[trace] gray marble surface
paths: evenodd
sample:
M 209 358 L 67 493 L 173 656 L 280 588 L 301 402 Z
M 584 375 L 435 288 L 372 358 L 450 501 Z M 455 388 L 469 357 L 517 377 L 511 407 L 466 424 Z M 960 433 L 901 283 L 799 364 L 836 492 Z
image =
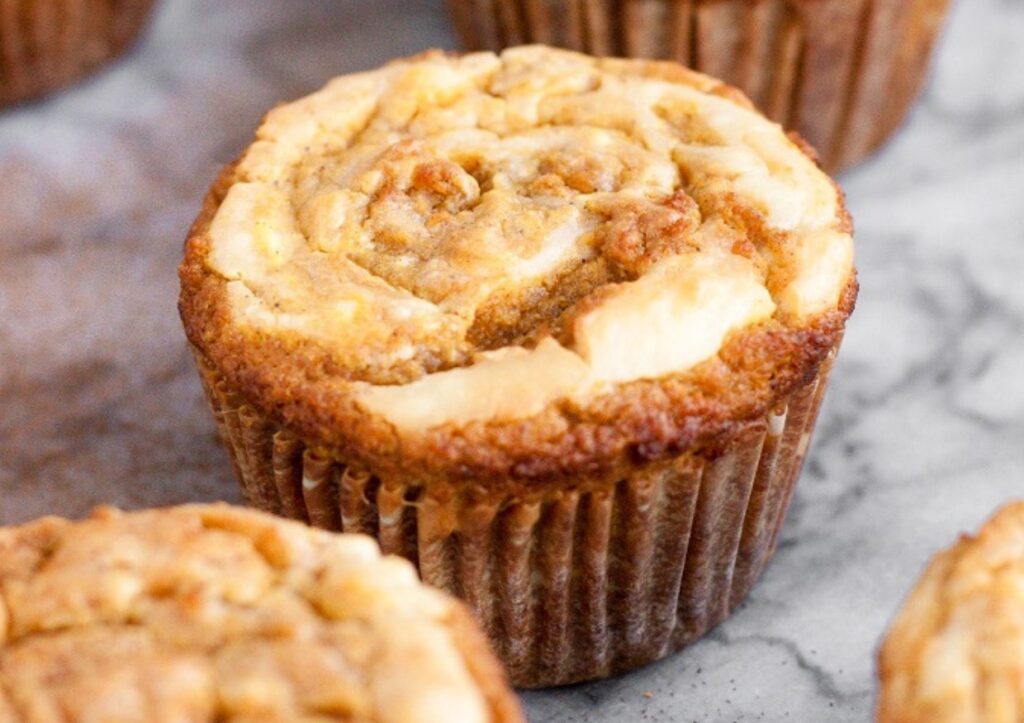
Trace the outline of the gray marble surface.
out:
M 928 557 L 1014 496 L 1024 497 L 1024 4 L 1018 0 L 959 0 L 944 38 L 930 87 L 906 128 L 879 156 L 842 177 L 855 218 L 862 292 L 805 472 L 776 559 L 743 608 L 699 644 L 668 660 L 614 680 L 524 696 L 532 721 L 868 721 L 874 698 L 874 655 L 881 633 Z M 99 502 L 128 506 L 238 498 L 184 347 L 175 309 L 179 245 L 215 169 L 240 151 L 265 108 L 318 87 L 326 78 L 433 46 L 452 46 L 440 0 L 167 0 L 138 50 L 107 72 L 57 97 L 0 114 L 0 523 L 10 523 L 49 513 L 80 515 Z

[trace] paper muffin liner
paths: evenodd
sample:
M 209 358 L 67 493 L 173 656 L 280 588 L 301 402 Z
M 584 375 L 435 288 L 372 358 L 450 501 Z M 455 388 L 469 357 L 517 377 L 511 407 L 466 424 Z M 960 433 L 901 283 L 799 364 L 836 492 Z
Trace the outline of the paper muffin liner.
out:
M 691 453 L 637 468 L 629 477 L 610 484 L 581 479 L 577 487 L 543 492 L 530 499 L 485 492 L 467 485 L 428 489 L 410 480 L 381 479 L 368 471 L 347 466 L 342 458 L 317 453 L 248 404 L 197 351 L 196 359 L 208 399 L 246 499 L 258 508 L 331 530 L 364 533 L 377 538 L 384 551 L 412 559 L 425 581 L 463 599 L 471 607 L 517 687 L 545 687 L 604 677 L 637 667 L 676 651 L 724 619 L 746 596 L 773 553 L 807 448 L 835 354 L 833 349 L 815 379 L 762 419 L 739 434 L 713 458 Z
M 135 40 L 150 15 L 155 0 L 0 0 L 0 105 L 16 103 L 56 89 L 82 77 L 122 52 Z
M 950 0 L 448 0 L 449 11 L 465 48 L 495 50 L 524 43 L 545 43 L 599 55 L 670 59 L 719 78 L 741 89 L 772 119 L 797 132 L 818 150 L 824 167 L 833 172 L 867 157 L 901 124 L 923 84 L 932 48 Z

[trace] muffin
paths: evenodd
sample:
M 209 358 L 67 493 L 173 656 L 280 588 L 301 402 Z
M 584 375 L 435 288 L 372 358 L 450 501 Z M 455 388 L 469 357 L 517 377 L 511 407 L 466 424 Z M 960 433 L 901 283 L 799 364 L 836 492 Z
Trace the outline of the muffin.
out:
M 447 0 L 450 12 L 464 47 L 475 50 L 500 48 L 527 42 L 542 42 L 600 55 L 619 55 L 674 60 L 738 86 L 772 119 L 799 132 L 820 153 L 826 168 L 835 172 L 864 158 L 876 149 L 903 121 L 924 82 L 933 45 L 950 0 Z
M 387 551 L 416 561 L 423 579 L 468 601 L 519 686 L 553 685 L 608 675 L 659 658 L 703 633 L 742 600 L 772 551 L 855 293 L 850 224 L 838 189 L 800 148 L 735 90 L 672 63 L 591 58 L 540 46 L 456 57 L 434 52 L 333 81 L 320 93 L 270 112 L 241 161 L 222 172 L 189 236 L 181 272 L 181 313 L 212 408 L 243 488 L 253 505 L 319 526 L 373 534 Z
M 378 547 L 365 536 L 330 534 L 264 514 L 220 505 L 198 505 L 128 514 L 102 509 L 81 523 L 50 517 L 19 527 L 0 528 L 0 721 L 264 721 L 499 722 L 524 721 L 502 671 L 463 606 L 418 582 L 413 567 L 402 559 L 381 556 Z
M 962 537 L 957 544 L 934 558 L 891 626 L 880 653 L 879 671 L 881 680 L 877 720 L 883 723 L 1007 723 L 1024 719 L 1024 500 L 1004 507 L 973 537 Z
M 137 37 L 151 13 L 154 0 L 7 0 L 0 4 L 0 105 L 12 104 L 49 92 L 83 77 L 125 51 Z

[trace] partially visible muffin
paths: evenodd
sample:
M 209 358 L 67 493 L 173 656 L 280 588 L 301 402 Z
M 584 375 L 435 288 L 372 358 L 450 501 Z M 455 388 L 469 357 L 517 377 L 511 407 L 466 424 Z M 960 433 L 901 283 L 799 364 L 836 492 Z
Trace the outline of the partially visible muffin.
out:
M 0 105 L 12 104 L 47 93 L 81 78 L 120 54 L 134 42 L 151 14 L 154 0 L 6 0 L 0 3 Z
M 461 605 L 418 582 L 411 564 L 382 555 L 369 537 L 331 534 L 262 514 L 221 505 L 199 505 L 128 514 L 103 509 L 81 523 L 50 517 L 20 527 L 0 528 L 0 721 L 324 721 L 451 722 L 522 721 L 522 717 L 502 672 Z
M 964 537 L 953 547 L 935 557 L 893 623 L 880 653 L 881 688 L 878 709 L 879 723 L 1011 723 L 1024 720 L 1024 500 L 1004 507 L 973 537 Z
M 902 123 L 924 83 L 933 46 L 946 15 L 949 0 L 500 0 L 448 0 L 449 9 L 465 48 L 493 50 L 535 41 L 596 54 L 675 60 L 740 88 L 772 119 L 800 133 L 818 151 L 826 168 L 833 171 L 852 165 L 869 155 Z

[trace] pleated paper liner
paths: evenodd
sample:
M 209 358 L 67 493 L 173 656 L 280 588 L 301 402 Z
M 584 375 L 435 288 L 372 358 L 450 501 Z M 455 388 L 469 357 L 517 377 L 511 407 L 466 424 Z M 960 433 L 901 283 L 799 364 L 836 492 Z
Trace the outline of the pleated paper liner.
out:
M 78 80 L 124 51 L 136 39 L 150 15 L 155 0 L 0 0 L 0 105 L 6 105 L 33 98 Z
M 545 687 L 604 677 L 643 665 L 677 650 L 721 621 L 744 599 L 772 555 L 807 448 L 834 356 L 832 351 L 814 382 L 796 391 L 786 403 L 736 437 L 721 455 L 708 459 L 692 453 L 638 468 L 634 474 L 611 485 L 581 479 L 579 485 L 529 500 L 471 490 L 471 486 L 425 490 L 413 480 L 379 479 L 372 472 L 347 466 L 342 458 L 321 457 L 245 402 L 199 354 L 195 354 L 207 395 L 245 496 L 255 507 L 331 530 L 366 533 L 377 538 L 385 552 L 402 555 L 417 564 L 424 580 L 468 602 L 518 687 Z
M 543 43 L 600 55 L 670 59 L 716 77 L 743 90 L 765 114 L 799 134 L 818 150 L 824 167 L 834 172 L 868 157 L 902 123 L 924 82 L 932 49 L 950 0 L 448 0 L 450 13 L 464 46 L 470 50 L 499 48 L 528 43 Z

